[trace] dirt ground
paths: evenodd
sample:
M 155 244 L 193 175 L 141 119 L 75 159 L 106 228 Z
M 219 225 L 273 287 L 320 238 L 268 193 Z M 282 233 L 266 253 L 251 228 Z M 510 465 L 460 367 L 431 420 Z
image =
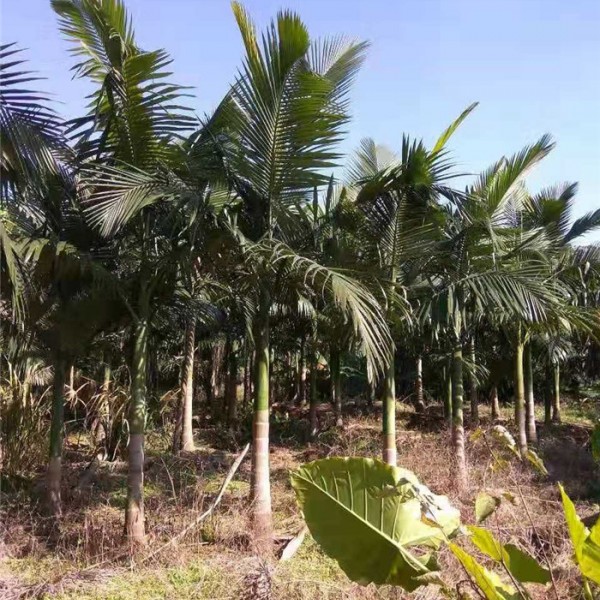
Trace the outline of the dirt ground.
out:
M 397 588 L 362 587 L 349 581 L 337 565 L 307 536 L 298 552 L 287 562 L 262 563 L 251 551 L 248 517 L 249 460 L 245 459 L 214 514 L 172 545 L 167 543 L 211 504 L 248 433 L 226 435 L 209 426 L 197 430 L 197 452 L 175 457 L 169 453 L 169 432 L 155 431 L 148 435 L 145 492 L 149 549 L 133 559 L 122 541 L 126 469 L 125 462 L 103 463 L 93 473 L 81 478 L 90 461 L 90 448 L 82 436 L 69 436 L 65 459 L 64 514 L 58 526 L 41 513 L 42 472 L 30 480 L 5 482 L 1 493 L 2 541 L 0 545 L 0 599 L 49 598 L 92 600 L 139 600 L 183 598 L 221 600 L 270 597 L 276 600 L 324 599 L 439 598 L 438 588 L 429 585 L 410 596 Z M 552 565 L 559 598 L 577 598 L 578 576 L 569 559 L 571 553 L 556 482 L 562 481 L 582 516 L 591 518 L 599 512 L 600 475 L 589 449 L 589 439 L 598 401 L 587 406 L 565 407 L 563 424 L 546 427 L 539 421 L 539 449 L 550 475 L 546 478 L 528 466 L 513 462 L 499 469 L 483 443 L 470 439 L 467 446 L 470 471 L 470 490 L 460 498 L 453 492 L 449 433 L 435 406 L 418 418 L 409 405 L 398 405 L 398 464 L 412 470 L 433 492 L 447 494 L 460 510 L 465 523 L 474 523 L 474 498 L 480 490 L 508 490 L 517 497 L 516 504 L 504 503 L 487 524 L 503 542 L 514 542 Z M 281 546 L 304 527 L 289 482 L 289 471 L 306 461 L 328 456 L 380 456 L 377 405 L 369 409 L 349 402 L 343 431 L 328 426 L 328 413 L 323 414 L 324 430 L 315 443 L 301 442 L 307 429 L 302 414 L 287 415 L 283 410 L 273 418 L 271 458 L 273 507 L 276 533 Z M 448 551 L 441 551 L 442 577 L 453 587 L 466 577 Z M 530 585 L 534 598 L 556 597 L 542 586 Z M 482 427 L 489 426 L 486 407 L 482 407 Z M 511 428 L 510 411 L 505 409 L 503 423 Z

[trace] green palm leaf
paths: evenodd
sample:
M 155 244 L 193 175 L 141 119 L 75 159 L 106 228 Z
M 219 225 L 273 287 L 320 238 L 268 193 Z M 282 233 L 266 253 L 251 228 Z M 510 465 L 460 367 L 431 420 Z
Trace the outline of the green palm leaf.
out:
M 52 0 L 52 7 L 58 15 L 61 32 L 74 43 L 72 53 L 80 59 L 74 68 L 76 76 L 91 78 L 98 87 L 91 97 L 88 116 L 71 122 L 71 130 L 77 133 L 80 151 L 85 158 L 107 154 L 127 163 L 140 167 L 148 166 L 159 160 L 166 160 L 171 156 L 170 141 L 181 138 L 195 123 L 181 104 L 183 88 L 165 80 L 170 74 L 166 69 L 172 61 L 164 50 L 144 51 L 137 46 L 130 20 L 121 0 Z
M 14 195 L 16 188 L 39 183 L 46 173 L 57 173 L 59 169 L 57 155 L 67 149 L 62 136 L 62 125 L 56 113 L 50 108 L 48 96 L 29 87 L 32 82 L 37 82 L 40 78 L 23 68 L 24 61 L 19 57 L 21 51 L 13 44 L 0 45 L 0 192 L 3 198 L 10 193 Z
M 339 141 L 342 128 L 347 122 L 346 103 L 349 86 L 362 60 L 366 44 L 349 44 L 336 40 L 311 44 L 307 30 L 297 15 L 287 11 L 280 12 L 259 44 L 253 23 L 240 4 L 234 2 L 233 7 L 246 51 L 246 58 L 231 94 L 239 109 L 232 117 L 232 134 L 240 147 L 228 157 L 240 194 L 253 214 L 255 233 L 259 235 L 270 229 L 275 204 L 293 205 L 316 185 L 324 184 L 327 180 L 319 171 L 334 165 L 338 155 L 332 148 Z

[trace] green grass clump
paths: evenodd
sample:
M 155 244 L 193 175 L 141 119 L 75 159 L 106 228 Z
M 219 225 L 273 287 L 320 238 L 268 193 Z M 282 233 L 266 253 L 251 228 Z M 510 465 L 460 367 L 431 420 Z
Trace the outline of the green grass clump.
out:
M 95 586 L 93 590 L 86 586 L 86 590 L 74 589 L 55 596 L 58 600 L 160 600 L 168 598 L 184 598 L 192 600 L 212 600 L 219 598 L 233 599 L 239 597 L 238 592 L 235 588 L 235 581 L 220 567 L 205 563 L 196 563 L 182 567 L 178 567 L 161 570 L 144 569 L 133 573 L 129 572 L 112 577 L 105 583 Z

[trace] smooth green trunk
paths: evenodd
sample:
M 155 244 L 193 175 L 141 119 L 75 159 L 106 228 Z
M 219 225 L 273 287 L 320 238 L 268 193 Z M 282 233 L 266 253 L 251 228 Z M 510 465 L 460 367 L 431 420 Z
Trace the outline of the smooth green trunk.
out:
M 319 426 L 318 421 L 318 414 L 317 410 L 318 404 L 317 375 L 317 360 L 316 337 L 316 333 L 314 331 L 311 342 L 310 357 L 309 402 L 309 412 L 310 434 L 311 439 L 314 439 L 318 433 Z
M 472 372 L 469 378 L 470 406 L 471 411 L 470 418 L 471 424 L 474 426 L 479 426 L 478 393 L 477 385 L 474 373 Z M 474 336 L 471 336 L 469 344 L 469 348 L 471 365 L 473 370 L 475 369 L 476 361 L 475 340 Z
M 341 377 L 341 368 L 340 351 L 336 348 L 332 346 L 330 356 L 330 374 L 331 396 L 334 407 L 335 421 L 337 427 L 343 427 L 342 402 Z
M 561 423 L 560 391 L 560 365 L 557 363 L 553 365 L 553 383 L 552 406 L 552 421 L 556 423 Z
M 394 356 L 392 355 L 391 361 L 386 370 L 383 386 L 383 457 L 383 461 L 389 465 L 396 466 L 397 462 L 396 430 L 396 409 L 395 386 L 395 365 Z
M 231 431 L 235 428 L 237 420 L 237 389 L 238 367 L 238 343 L 234 340 L 229 346 L 229 352 L 227 357 L 228 365 L 228 373 L 225 393 L 227 405 L 227 426 Z
M 526 405 L 525 403 L 526 413 L 526 431 L 527 441 L 530 443 L 537 443 L 537 435 L 535 417 L 534 380 L 533 382 L 533 369 L 531 349 L 531 343 L 526 343 L 524 350 L 524 363 L 525 385 Z
M 259 312 L 256 318 L 254 335 L 256 347 L 255 366 L 254 409 L 252 447 L 252 466 L 251 489 L 252 519 L 253 535 L 257 550 L 262 554 L 270 554 L 272 550 L 272 516 L 270 482 L 269 451 L 269 392 L 270 378 L 269 317 L 270 302 L 267 294 L 263 289 L 260 302 Z
M 303 334 L 301 341 L 300 349 L 299 354 L 299 404 L 305 407 L 307 398 L 306 387 L 307 366 L 306 363 L 306 342 Z
M 457 342 L 453 352 L 452 371 L 452 439 L 455 467 L 455 482 L 457 491 L 462 492 L 466 490 L 468 483 L 468 478 L 465 448 L 463 405 L 463 361 L 462 344 Z
M 249 404 L 251 392 L 252 370 L 252 352 L 248 349 L 246 341 L 246 355 L 244 367 L 243 397 L 243 405 L 245 410 Z
M 396 466 L 397 462 L 396 423 L 396 400 L 395 377 L 395 347 L 393 341 L 390 350 L 390 361 L 384 374 L 384 379 L 382 393 L 382 456 L 385 463 Z M 397 275 L 395 265 L 390 265 L 390 298 L 393 294 Z M 388 308 L 387 317 L 388 321 L 393 317 L 391 305 Z M 419 392 L 417 388 L 417 397 Z
M 523 363 L 524 347 L 520 331 L 518 331 L 516 341 L 514 359 L 514 368 L 515 406 L 515 421 L 517 428 L 517 442 L 519 450 L 522 456 L 526 456 L 527 448 L 526 421 L 525 416 L 525 396 L 524 373 Z
M 449 426 L 453 425 L 452 424 L 452 400 L 453 396 L 452 377 L 452 370 L 451 365 L 446 369 L 445 377 L 445 381 L 446 387 L 444 399 L 444 417 Z
M 65 391 L 65 384 L 67 365 L 64 358 L 57 358 L 54 362 L 53 397 L 52 406 L 52 414 L 50 434 L 49 460 L 47 474 L 48 507 L 51 514 L 57 517 L 61 515 L 61 482 L 62 460 L 64 417 Z
M 145 536 L 144 499 L 143 495 L 144 483 L 144 441 L 147 407 L 147 375 L 148 353 L 149 315 L 148 299 L 143 289 L 141 296 L 138 317 L 134 331 L 134 348 L 131 369 L 131 396 L 129 410 L 129 430 L 127 496 L 125 531 L 131 544 L 145 544 Z
M 546 379 L 544 387 L 544 422 L 546 426 L 550 425 L 552 421 L 552 395 L 553 381 L 552 370 L 548 364 L 546 367 Z
M 425 408 L 424 398 L 423 381 L 422 364 L 422 360 L 421 356 L 417 356 L 415 363 L 416 370 L 415 387 L 415 394 L 416 398 L 415 407 L 417 413 L 423 413 Z

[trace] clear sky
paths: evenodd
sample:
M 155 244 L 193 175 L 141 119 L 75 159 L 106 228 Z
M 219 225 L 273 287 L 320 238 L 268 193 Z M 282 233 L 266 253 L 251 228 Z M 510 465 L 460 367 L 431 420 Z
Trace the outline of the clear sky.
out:
M 353 93 L 353 119 L 343 150 L 350 151 L 365 136 L 398 149 L 403 131 L 431 142 L 441 130 L 471 102 L 481 102 L 450 144 L 462 169 L 474 173 L 548 132 L 554 136 L 558 146 L 528 179 L 531 190 L 564 180 L 580 182 L 576 211 L 577 216 L 600 206 L 600 0 L 247 0 L 245 4 L 260 27 L 282 7 L 298 10 L 314 37 L 340 33 L 372 44 Z M 211 111 L 226 91 L 242 58 L 241 44 L 228 0 L 125 0 L 133 17 L 139 45 L 145 49 L 166 48 L 174 59 L 174 81 L 194 87 L 195 107 L 200 114 Z M 25 48 L 32 67 L 49 79 L 41 84 L 60 101 L 59 110 L 70 116 L 82 113 L 86 86 L 70 78 L 71 61 L 48 0 L 0 0 L 0 29 L 2 42 L 16 41 Z

